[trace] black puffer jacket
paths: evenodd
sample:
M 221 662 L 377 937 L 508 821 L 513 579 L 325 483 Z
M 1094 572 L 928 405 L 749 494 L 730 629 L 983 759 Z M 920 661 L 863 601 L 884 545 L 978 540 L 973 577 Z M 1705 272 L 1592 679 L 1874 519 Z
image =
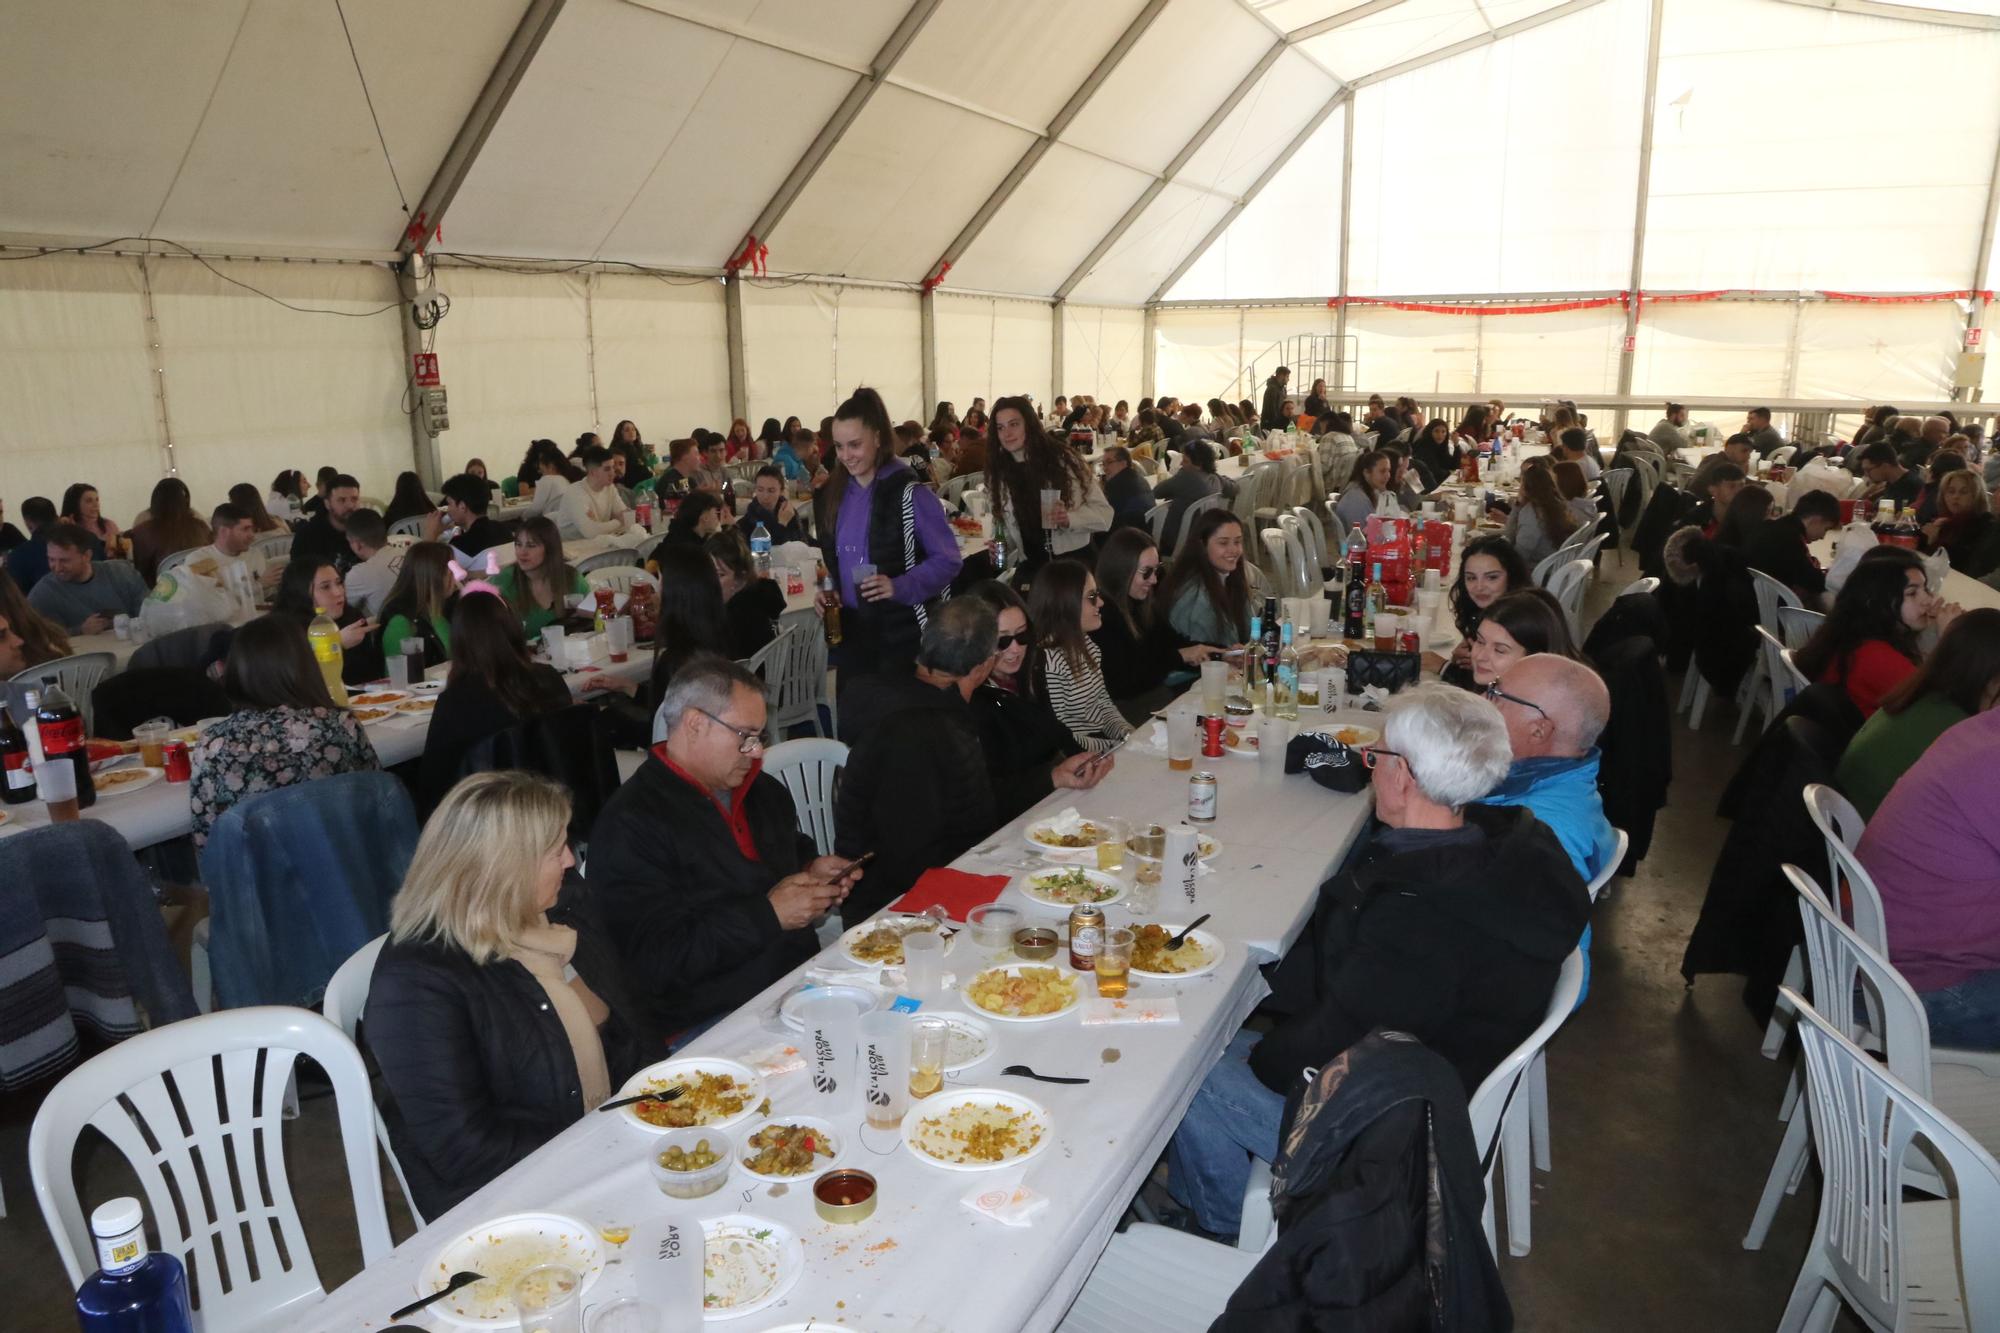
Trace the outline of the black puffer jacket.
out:
M 971 704 L 994 789 L 997 823 L 1008 823 L 1054 790 L 1050 772 L 1055 764 L 1082 751 L 1072 732 L 1057 720 L 1045 694 L 1032 696 L 1009 692 L 989 684 L 977 689 Z
M 635 1024 L 648 1041 L 664 1040 L 699 1021 L 734 1010 L 818 950 L 812 929 L 784 930 L 767 895 L 777 881 L 802 869 L 814 857 L 814 845 L 799 832 L 791 796 L 777 779 L 756 771 L 731 797 L 756 858 L 741 851 L 731 822 L 713 796 L 667 766 L 657 749 L 619 789 L 597 818 L 587 866 L 588 881 L 600 920 L 617 950 L 622 973 L 635 998 Z
M 1411 1033 L 1451 1062 L 1469 1094 L 1543 1019 L 1563 961 L 1575 947 L 1590 916 L 1587 889 L 1554 833 L 1525 809 L 1467 806 L 1464 829 L 1451 836 L 1387 829 L 1327 887 L 1333 902 L 1318 943 L 1322 979 L 1315 1008 L 1280 1025 L 1260 1042 L 1250 1058 L 1253 1071 L 1272 1090 L 1287 1091 L 1305 1066 L 1322 1067 L 1377 1026 Z
M 849 755 L 835 803 L 836 852 L 850 858 L 872 851 L 878 856 L 840 909 L 843 921 L 852 926 L 907 892 L 926 868 L 947 865 L 998 826 L 993 791 L 972 710 L 956 686 L 936 687 L 908 677 L 874 676 L 856 682 L 850 694 L 879 693 L 892 697 L 867 702 L 879 719 L 860 735 Z

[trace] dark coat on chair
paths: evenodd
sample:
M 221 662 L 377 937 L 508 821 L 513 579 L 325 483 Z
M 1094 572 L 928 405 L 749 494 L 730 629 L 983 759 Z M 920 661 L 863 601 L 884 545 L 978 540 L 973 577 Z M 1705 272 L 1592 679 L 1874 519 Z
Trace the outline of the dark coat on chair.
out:
M 1597 742 L 1602 752 L 1598 784 L 1607 821 L 1628 834 L 1629 846 L 1620 874 L 1630 875 L 1649 850 L 1657 813 L 1665 805 L 1672 776 L 1672 711 L 1660 662 L 1657 636 L 1665 634 L 1665 615 L 1654 597 L 1628 596 L 1616 599 L 1592 630 L 1584 650 L 1606 684 L 1611 704 L 1608 721 Z
M 226 716 L 233 708 L 222 688 L 197 669 L 178 667 L 158 667 L 141 670 L 127 670 L 106 678 L 91 692 L 93 734 L 112 740 L 130 740 L 135 726 L 161 716 L 170 717 L 177 725 L 187 726 L 207 718 Z

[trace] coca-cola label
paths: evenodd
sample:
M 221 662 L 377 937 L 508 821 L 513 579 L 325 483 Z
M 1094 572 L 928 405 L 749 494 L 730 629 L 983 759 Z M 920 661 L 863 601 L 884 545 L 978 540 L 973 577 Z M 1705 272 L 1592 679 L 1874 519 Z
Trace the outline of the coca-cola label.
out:
M 4 767 L 5 787 L 10 790 L 23 790 L 34 786 L 34 778 L 28 755 L 25 751 L 7 753 L 4 757 Z
M 83 721 L 80 715 L 56 720 L 42 720 L 37 724 L 44 754 L 50 756 L 68 754 L 83 749 L 84 735 Z

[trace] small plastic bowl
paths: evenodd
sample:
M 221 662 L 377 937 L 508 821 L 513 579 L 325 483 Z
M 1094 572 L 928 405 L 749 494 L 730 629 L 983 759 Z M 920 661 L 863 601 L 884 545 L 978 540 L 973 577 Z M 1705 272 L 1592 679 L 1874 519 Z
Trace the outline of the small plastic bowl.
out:
M 855 1224 L 864 1221 L 875 1212 L 877 1200 L 877 1182 L 870 1173 L 856 1169 L 838 1169 L 820 1176 L 812 1185 L 816 1212 L 825 1221 L 838 1224 Z
M 702 1197 L 717 1191 L 727 1178 L 736 1155 L 735 1145 L 728 1135 L 711 1126 L 669 1130 L 657 1138 L 648 1155 L 649 1166 L 656 1184 L 669 1197 L 688 1199 Z M 677 1147 L 691 1153 L 704 1138 L 719 1158 L 714 1164 L 694 1171 L 670 1170 L 662 1164 L 661 1158 L 671 1148 Z
M 1139 856 L 1159 861 L 1163 857 L 1166 831 L 1162 825 L 1152 824 L 1135 831 L 1127 840 L 1127 848 Z
M 1020 929 L 1013 933 L 1013 951 L 1021 958 L 1032 961 L 1046 961 L 1054 958 L 1059 942 L 1057 932 L 1050 928 L 1037 927 Z
M 985 949 L 1003 950 L 1009 947 L 1021 922 L 1021 913 L 1013 907 L 992 903 L 971 908 L 967 914 L 967 924 L 975 942 Z

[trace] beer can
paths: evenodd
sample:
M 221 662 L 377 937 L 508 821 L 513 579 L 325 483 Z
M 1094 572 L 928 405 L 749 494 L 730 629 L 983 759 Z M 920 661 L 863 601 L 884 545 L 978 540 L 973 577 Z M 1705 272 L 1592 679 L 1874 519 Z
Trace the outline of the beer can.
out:
M 1189 780 L 1189 821 L 1195 823 L 1212 823 L 1217 816 L 1218 788 L 1215 774 L 1204 771 L 1199 771 L 1192 774 Z
M 1094 971 L 1096 956 L 1100 949 L 1106 924 L 1106 915 L 1100 906 L 1089 904 L 1078 904 L 1072 908 L 1069 919 L 1069 950 L 1071 968 L 1080 971 Z
M 1226 724 L 1226 717 L 1219 715 L 1202 715 L 1198 720 L 1202 728 L 1202 754 L 1207 757 L 1221 757 L 1224 753 L 1223 735 Z
M 163 744 L 163 768 L 165 780 L 169 783 L 185 783 L 191 780 L 191 756 L 188 744 L 183 740 L 170 739 Z

